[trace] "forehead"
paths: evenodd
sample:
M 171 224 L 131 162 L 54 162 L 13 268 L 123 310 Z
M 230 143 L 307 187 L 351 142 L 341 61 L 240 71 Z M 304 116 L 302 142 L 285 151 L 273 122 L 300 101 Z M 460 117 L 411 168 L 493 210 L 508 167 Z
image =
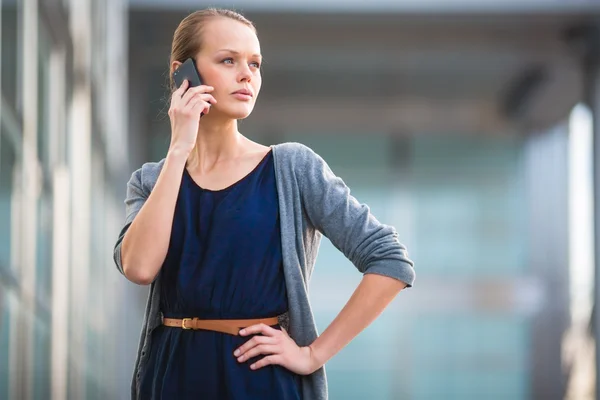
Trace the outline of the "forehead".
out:
M 202 36 L 203 48 L 207 51 L 213 52 L 224 48 L 246 53 L 260 53 L 260 45 L 257 36 L 251 28 L 241 22 L 227 18 L 214 18 L 205 25 Z

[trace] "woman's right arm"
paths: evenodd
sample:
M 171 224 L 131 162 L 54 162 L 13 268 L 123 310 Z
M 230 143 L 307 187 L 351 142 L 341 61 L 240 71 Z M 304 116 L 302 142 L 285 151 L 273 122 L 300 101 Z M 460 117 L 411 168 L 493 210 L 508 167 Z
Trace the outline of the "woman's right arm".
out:
M 209 92 L 215 89 L 209 86 L 198 86 L 185 91 L 188 85 L 187 81 L 173 93 L 169 114 L 171 121 L 171 144 L 163 165 L 156 182 L 149 195 L 145 198 L 140 175 L 140 179 L 131 179 L 128 189 L 128 202 L 135 203 L 130 206 L 138 214 L 127 217 L 131 222 L 124 235 L 120 247 L 114 251 L 120 252 L 120 268 L 127 279 L 135 283 L 145 285 L 152 283 L 159 272 L 167 254 L 170 240 L 174 214 L 182 176 L 188 156 L 195 145 L 201 112 L 208 113 L 211 105 L 217 102 Z M 134 193 L 130 197 L 129 192 Z
M 121 261 L 124 275 L 129 280 L 135 283 L 144 285 L 149 284 L 153 281 L 160 270 L 166 256 L 170 239 L 175 207 L 182 175 L 188 155 L 186 151 L 175 148 L 169 151 L 156 183 L 151 193 L 127 230 L 121 244 Z

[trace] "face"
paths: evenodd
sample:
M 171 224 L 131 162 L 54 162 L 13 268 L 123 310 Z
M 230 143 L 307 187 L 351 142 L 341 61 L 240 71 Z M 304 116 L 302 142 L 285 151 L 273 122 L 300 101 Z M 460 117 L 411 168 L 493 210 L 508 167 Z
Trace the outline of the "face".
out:
M 197 67 L 204 83 L 214 87 L 212 94 L 217 101 L 216 105 L 211 106 L 211 111 L 207 116 L 222 116 L 234 119 L 242 119 L 247 117 L 252 111 L 261 87 L 261 79 L 260 66 L 261 62 L 260 45 L 257 37 L 251 28 L 240 22 L 227 18 L 214 18 L 203 29 L 203 47 L 196 57 Z

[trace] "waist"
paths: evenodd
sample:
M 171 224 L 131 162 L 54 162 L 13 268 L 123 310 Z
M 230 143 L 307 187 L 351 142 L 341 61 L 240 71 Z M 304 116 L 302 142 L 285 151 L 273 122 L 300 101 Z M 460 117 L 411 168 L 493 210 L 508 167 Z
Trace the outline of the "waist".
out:
M 278 325 L 281 318 L 284 318 L 284 314 L 266 318 L 244 319 L 201 319 L 196 317 L 182 318 L 174 318 L 162 317 L 162 324 L 167 327 L 178 328 L 186 330 L 207 330 L 225 333 L 232 335 L 238 335 L 240 330 L 247 327 L 263 323 L 264 324 L 270 326 Z

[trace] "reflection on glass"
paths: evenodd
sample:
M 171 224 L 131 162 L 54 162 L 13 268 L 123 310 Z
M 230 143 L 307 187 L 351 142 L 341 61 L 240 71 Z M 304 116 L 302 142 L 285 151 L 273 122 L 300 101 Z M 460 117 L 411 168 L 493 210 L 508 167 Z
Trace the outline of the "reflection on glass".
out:
M 8 139 L 4 129 L 0 130 L 0 226 L 0 269 L 8 273 L 11 265 L 11 247 L 12 243 L 11 239 L 12 214 L 11 199 L 13 192 L 13 176 L 16 162 L 16 158 L 12 144 Z
M 18 202 L 17 197 L 17 189 L 15 185 L 15 179 L 18 170 L 17 165 L 18 160 L 14 142 L 8 138 L 18 137 L 16 132 L 9 132 L 5 124 L 6 120 L 5 115 L 0 115 L 1 124 L 0 129 L 0 398 L 10 398 L 9 385 L 15 373 L 15 367 L 11 368 L 11 359 L 15 362 L 10 351 L 15 341 L 14 329 L 16 316 L 11 305 L 15 303 L 14 296 L 18 292 L 19 282 L 16 275 L 14 261 L 15 255 L 13 250 L 15 246 L 13 231 L 17 221 L 17 211 L 15 207 Z
M 53 223 L 52 168 L 50 161 L 50 122 L 49 118 L 50 102 L 49 86 L 50 82 L 50 64 L 51 42 L 44 22 L 40 20 L 37 27 L 38 31 L 38 91 L 37 156 L 41 169 L 41 187 L 37 201 L 36 236 L 36 311 L 34 328 L 34 398 L 43 398 L 45 393 L 50 393 L 50 355 L 51 313 L 52 263 Z
M 20 102 L 18 90 L 18 83 L 20 80 L 19 72 L 21 48 L 21 39 L 18 34 L 19 30 L 20 11 L 16 1 L 0 1 L 1 9 L 1 30 L 0 34 L 1 42 L 1 58 L 2 62 L 1 71 L 1 80 L 2 96 L 7 100 L 7 105 L 12 107 L 13 111 L 20 110 Z

